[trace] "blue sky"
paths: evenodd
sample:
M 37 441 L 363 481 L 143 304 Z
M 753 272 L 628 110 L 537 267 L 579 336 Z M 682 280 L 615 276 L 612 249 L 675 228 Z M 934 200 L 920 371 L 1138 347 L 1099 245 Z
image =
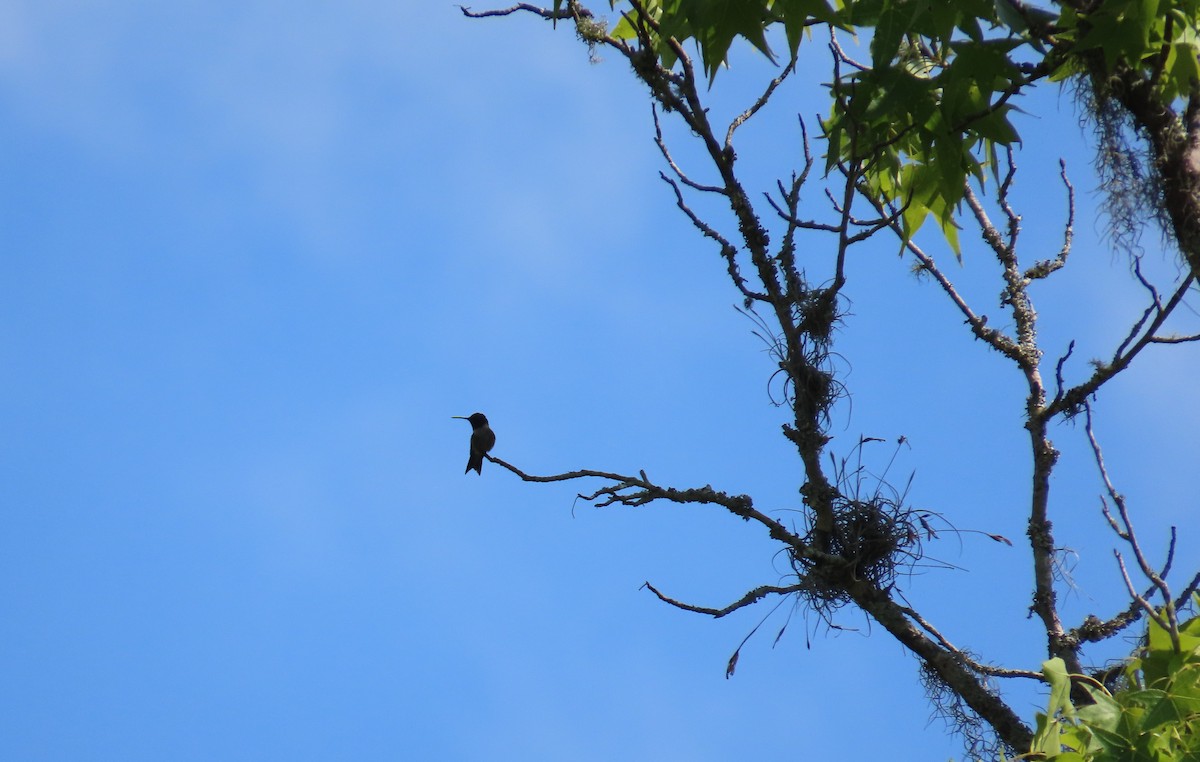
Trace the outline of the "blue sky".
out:
M 572 36 L 529 18 L 467 22 L 450 3 L 77 3 L 9 1 L 0 6 L 0 533 L 0 757 L 25 760 L 627 759 L 834 758 L 944 759 L 959 752 L 925 704 L 914 660 L 852 613 L 832 633 L 797 614 L 773 650 L 786 605 L 744 647 L 735 679 L 724 680 L 725 659 L 769 610 L 764 606 L 716 622 L 659 605 L 641 584 L 702 605 L 722 605 L 785 571 L 763 533 L 710 507 L 595 510 L 573 498 L 584 485 L 527 486 L 493 465 L 463 477 L 469 427 L 449 416 L 485 411 L 499 435 L 495 453 L 531 472 L 644 469 L 659 482 L 751 493 L 759 507 L 786 516 L 798 506 L 799 467 L 766 392 L 771 368 L 714 251 L 696 236 L 659 180 L 647 103 L 620 60 L 592 64 Z M 836 344 L 853 400 L 835 411 L 833 451 L 847 456 L 860 435 L 909 439 L 888 475 L 901 484 L 915 473 L 910 499 L 963 527 L 1008 535 L 1017 547 L 948 534 L 928 550 L 961 571 L 923 570 L 903 588 L 960 645 L 1010 666 L 1036 669 L 1042 657 L 1036 625 L 1024 619 L 1029 593 L 1023 518 L 1027 475 L 1020 378 L 973 340 L 933 285 L 916 282 L 889 242 L 860 251 L 851 263 L 850 313 Z M 1058 247 L 1064 201 L 1055 161 L 1066 155 L 1080 194 L 1075 255 L 1062 277 L 1038 290 L 1047 351 L 1078 339 L 1077 359 L 1108 353 L 1144 306 L 1124 257 L 1105 246 L 1089 146 L 1070 96 L 1045 88 L 1022 123 L 1027 258 L 1051 257 Z M 1193 391 L 1200 355 L 1188 346 L 1151 352 L 1099 400 L 1097 429 L 1148 547 L 1161 553 L 1168 525 L 1181 526 L 1177 570 L 1200 566 L 1194 479 L 1200 415 Z M 1065 455 L 1054 483 L 1057 530 L 1075 565 L 1064 608 L 1069 623 L 1125 605 L 1081 428 L 1063 427 L 1054 436 Z M 819 114 L 820 49 L 814 45 L 813 77 L 746 130 L 745 166 L 763 190 L 795 151 L 794 113 Z M 997 321 L 995 268 L 971 235 L 963 264 L 950 270 Z M 746 100 L 744 86 L 770 69 L 744 50 L 718 82 L 716 114 Z M 1167 280 L 1177 268 L 1147 234 L 1147 268 Z M 878 444 L 864 456 L 875 472 L 885 468 L 893 448 Z M 826 266 L 814 238 L 811 269 Z

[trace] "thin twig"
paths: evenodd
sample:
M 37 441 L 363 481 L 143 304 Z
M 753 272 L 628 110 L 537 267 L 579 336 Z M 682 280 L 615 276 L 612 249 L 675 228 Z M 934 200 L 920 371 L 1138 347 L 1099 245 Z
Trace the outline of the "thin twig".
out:
M 655 136 L 655 142 L 668 165 L 679 179 L 685 185 L 698 191 L 726 195 L 726 191 L 724 187 L 702 184 L 691 180 L 682 170 L 674 160 L 665 142 L 658 113 L 658 106 L 651 102 L 651 107 Z
M 785 587 L 766 585 L 755 588 L 749 591 L 737 601 L 721 609 L 698 606 L 679 601 L 665 595 L 647 581 L 641 586 L 649 590 L 662 601 L 670 605 L 683 610 L 708 615 L 714 618 L 720 618 L 757 602 L 768 595 L 788 595 L 798 592 L 804 589 L 799 584 Z
M 1170 336 L 1162 337 L 1154 336 L 1149 338 L 1149 343 L 1168 344 L 1176 344 L 1200 341 L 1200 334 L 1196 334 L 1185 336 Z
M 1138 606 L 1142 608 L 1143 612 L 1170 636 L 1175 651 L 1179 652 L 1180 646 L 1178 633 L 1173 621 L 1160 615 L 1145 599 L 1139 596 L 1134 588 L 1123 559 L 1119 551 L 1114 550 L 1114 555 L 1116 559 L 1128 592 Z
M 922 271 L 929 273 L 964 316 L 974 335 L 1002 354 L 1017 361 L 1021 353 L 1018 345 L 1009 337 L 997 329 L 987 327 L 988 320 L 986 316 L 977 315 L 960 294 L 955 286 L 939 267 L 933 257 L 927 253 L 910 237 L 905 236 L 898 221 L 893 221 L 889 226 L 904 242 L 904 246 L 917 260 Z
M 1067 190 L 1068 202 L 1068 216 L 1064 227 L 1063 244 L 1057 256 L 1052 260 L 1043 260 L 1036 263 L 1025 271 L 1024 276 L 1027 280 L 1043 279 L 1064 266 L 1072 248 L 1075 211 L 1075 199 L 1074 188 L 1067 175 L 1065 161 L 1060 158 L 1060 177 Z
M 763 93 L 753 104 L 740 114 L 731 122 L 727 131 L 724 143 L 726 150 L 732 150 L 733 137 L 736 130 L 757 113 L 768 101 L 778 86 L 794 71 L 796 62 L 793 58 L 778 76 L 772 79 Z
M 1105 516 L 1120 538 L 1128 544 L 1142 573 L 1162 596 L 1164 602 L 1165 616 L 1161 617 L 1155 613 L 1145 597 L 1137 594 L 1133 587 L 1119 552 L 1117 558 L 1131 596 L 1145 610 L 1161 625 L 1170 631 L 1172 640 L 1178 650 L 1178 636 L 1172 595 L 1164 579 L 1165 572 L 1170 569 L 1170 562 L 1173 558 L 1173 541 L 1163 576 L 1155 571 L 1148 563 L 1135 533 L 1124 496 L 1117 491 L 1108 473 L 1100 446 L 1094 432 L 1091 408 L 1085 404 L 1085 432 L 1092 450 L 1101 478 L 1109 497 L 1116 507 L 1121 521 L 1120 529 L 1105 507 Z
M 1140 269 L 1135 259 L 1135 274 L 1151 294 L 1151 303 L 1108 363 L 1098 363 L 1094 372 L 1087 380 L 1068 390 L 1045 409 L 1044 414 L 1047 418 L 1064 411 L 1076 410 L 1106 382 L 1127 368 L 1148 345 L 1160 343 L 1180 343 L 1173 337 L 1160 337 L 1156 335 L 1168 318 L 1183 301 L 1195 280 L 1191 274 L 1184 278 L 1166 303 L 1162 304 L 1157 291 L 1140 273 Z M 1140 338 L 1134 339 L 1140 332 Z
M 901 607 L 902 611 L 919 625 L 935 639 L 940 645 L 959 659 L 969 668 L 981 674 L 996 677 L 1016 677 L 1032 679 L 1044 682 L 1045 678 L 1041 673 L 1027 670 L 1001 668 L 979 663 L 951 643 L 930 623 L 917 612 L 909 607 Z
M 737 249 L 721 234 L 698 216 L 687 204 L 680 189 L 675 181 L 660 171 L 660 176 L 673 190 L 676 200 L 676 205 L 703 235 L 718 243 L 720 247 L 721 255 L 726 260 L 727 271 L 734 284 L 747 300 L 770 302 L 768 295 L 750 289 L 745 278 L 741 274 L 737 259 Z
M 1063 367 L 1072 354 L 1075 347 L 1075 340 L 1070 340 L 1066 353 L 1060 358 L 1056 364 L 1055 376 L 1056 382 L 1056 391 L 1054 399 L 1055 403 L 1062 399 L 1064 392 Z
M 573 3 L 568 3 L 567 8 L 556 11 L 521 2 L 504 9 L 496 9 L 477 12 L 472 11 L 469 6 L 458 5 L 460 11 L 469 18 L 480 18 L 506 16 L 522 11 L 531 13 L 547 20 L 565 20 L 574 18 Z M 592 16 L 591 12 L 581 8 L 578 16 L 587 18 Z
M 830 46 L 835 53 L 837 60 L 847 64 L 861 72 L 869 71 L 870 67 L 855 60 L 847 54 L 838 41 L 835 28 L 830 26 Z

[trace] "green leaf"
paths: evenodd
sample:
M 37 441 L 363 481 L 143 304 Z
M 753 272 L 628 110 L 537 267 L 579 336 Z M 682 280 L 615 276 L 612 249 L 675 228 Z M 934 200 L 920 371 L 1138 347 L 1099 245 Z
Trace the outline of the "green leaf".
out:
M 1115 758 L 1124 759 L 1126 754 L 1135 746 L 1132 739 L 1116 732 L 1101 728 L 1093 728 L 1094 736 L 1100 747 Z
M 772 8 L 782 16 L 791 57 L 796 57 L 799 44 L 808 27 L 805 23 L 812 19 L 844 29 L 850 29 L 839 17 L 838 13 L 832 8 L 827 0 L 775 0 Z
M 1191 654 L 1191 658 L 1200 660 L 1200 654 L 1197 654 L 1197 650 L 1200 649 L 1200 625 L 1200 617 L 1195 617 L 1179 628 L 1178 636 L 1180 645 L 1180 650 L 1184 653 Z
M 883 68 L 889 65 L 896 57 L 904 34 L 910 27 L 914 14 L 913 3 L 904 2 L 904 0 L 885 0 L 882 12 L 874 32 L 870 46 L 873 64 L 877 68 Z
M 855 99 L 855 105 L 865 102 L 866 106 L 860 115 L 863 120 L 884 125 L 892 132 L 912 124 L 922 124 L 934 113 L 936 106 L 934 96 L 936 85 L 931 79 L 915 76 L 901 68 L 884 68 L 869 73 L 861 79 L 862 87 L 869 94 L 865 99 L 861 96 Z
M 635 30 L 628 17 L 623 15 L 618 23 L 611 30 L 610 35 L 616 39 L 628 40 L 635 39 L 637 35 Z
M 959 228 L 955 220 L 951 209 L 947 207 L 938 218 L 943 235 L 956 258 L 961 264 L 962 260 L 962 252 L 958 232 Z
M 675 0 L 677 10 L 674 14 L 664 13 L 664 18 L 670 15 L 677 15 L 679 23 L 670 25 L 671 31 L 664 25 L 663 36 L 675 36 L 679 41 L 694 36 L 700 49 L 705 70 L 711 82 L 722 64 L 726 61 L 729 48 L 736 37 L 744 37 L 770 59 L 775 60 L 765 38 L 765 29 L 771 19 L 762 3 L 743 0 Z
M 1028 25 L 1022 15 L 1013 4 L 1012 0 L 995 0 L 995 10 L 1000 21 L 1008 28 L 1014 32 L 1021 33 L 1028 31 Z
M 1074 717 L 1074 707 L 1070 700 L 1071 681 L 1064 662 L 1061 658 L 1055 657 L 1042 663 L 1042 671 L 1051 687 L 1049 711 L 1052 715 L 1061 712 L 1067 717 Z
M 904 208 L 901 218 L 903 232 L 906 238 L 910 238 L 916 234 L 931 215 L 937 221 L 944 236 L 957 257 L 962 257 L 952 205 L 948 203 L 941 187 L 941 170 L 935 165 L 909 163 L 901 171 L 897 191 Z
M 1097 5 L 1096 11 L 1083 15 L 1079 28 L 1085 32 L 1078 42 L 1078 51 L 1100 48 L 1103 53 L 1108 70 L 1112 71 L 1119 62 L 1134 66 L 1139 66 L 1144 58 L 1158 54 L 1158 43 L 1152 40 L 1160 36 L 1155 31 L 1162 22 L 1158 14 L 1158 0 L 1108 0 Z
M 1104 728 L 1113 731 L 1118 725 L 1122 716 L 1122 709 L 1119 703 L 1108 693 L 1085 683 L 1084 687 L 1089 693 L 1095 703 L 1076 710 L 1078 718 L 1092 728 Z
M 1049 756 L 1059 753 L 1062 748 L 1058 721 L 1055 717 L 1039 712 L 1036 717 L 1036 729 L 1033 741 L 1030 748 L 1031 753 Z
M 857 27 L 873 27 L 877 25 L 884 8 L 889 0 L 859 0 L 855 2 L 847 2 L 845 9 L 847 22 Z
M 1005 105 L 996 109 L 986 116 L 971 123 L 970 129 L 987 140 L 996 144 L 1009 146 L 1015 143 L 1020 143 L 1020 136 L 1007 117 L 1010 110 L 1009 106 Z
M 1158 726 L 1175 724 L 1186 718 L 1188 713 L 1168 694 L 1164 693 L 1155 701 L 1149 705 L 1148 710 L 1142 720 L 1141 725 L 1142 732 L 1146 733 L 1153 732 Z
M 947 70 L 963 80 L 975 80 L 980 87 L 993 91 L 1005 88 L 1019 76 L 1019 70 L 1011 58 L 1012 51 L 1020 46 L 1020 42 L 1015 40 L 990 40 L 985 42 L 963 41 L 951 42 L 950 47 L 956 55 Z

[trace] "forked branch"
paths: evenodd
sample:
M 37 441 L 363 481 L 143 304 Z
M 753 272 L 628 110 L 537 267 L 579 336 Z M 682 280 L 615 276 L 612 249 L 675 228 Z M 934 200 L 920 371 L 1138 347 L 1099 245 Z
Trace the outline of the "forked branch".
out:
M 617 504 L 632 507 L 642 506 L 655 501 L 664 501 L 682 504 L 712 504 L 721 506 L 734 515 L 747 521 L 754 521 L 767 529 L 771 538 L 783 542 L 800 555 L 818 560 L 830 560 L 826 555 L 815 550 L 801 537 L 788 529 L 779 521 L 754 508 L 752 500 L 748 495 L 731 495 L 718 491 L 707 485 L 699 488 L 679 489 L 657 485 L 641 470 L 636 476 L 586 469 L 545 476 L 531 475 L 495 456 L 487 455 L 488 459 L 515 474 L 524 481 L 545 483 L 590 478 L 599 478 L 609 483 L 589 493 L 580 492 L 576 497 L 601 507 Z

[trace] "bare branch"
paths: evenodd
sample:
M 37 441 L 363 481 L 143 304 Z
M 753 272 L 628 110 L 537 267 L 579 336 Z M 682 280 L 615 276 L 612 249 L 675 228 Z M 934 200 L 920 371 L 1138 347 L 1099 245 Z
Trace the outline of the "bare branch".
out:
M 1110 527 L 1119 538 L 1125 541 L 1129 539 L 1127 533 L 1120 526 L 1114 518 L 1109 510 L 1107 500 L 1102 496 L 1100 497 L 1102 514 L 1106 520 Z
M 681 490 L 657 485 L 650 481 L 643 470 L 636 476 L 586 469 L 547 476 L 530 475 L 497 457 L 487 454 L 488 459 L 528 482 L 549 482 L 566 481 L 583 478 L 598 478 L 613 482 L 590 493 L 580 493 L 578 497 L 601 507 L 617 504 L 634 507 L 661 500 L 678 503 L 703 503 L 719 505 L 740 518 L 758 523 L 767 529 L 771 538 L 783 542 L 801 556 L 822 563 L 836 563 L 837 559 L 813 549 L 798 535 L 786 529 L 782 522 L 772 518 L 754 508 L 751 498 L 746 495 L 728 495 L 709 486 Z
M 1136 357 L 1149 345 L 1179 343 L 1192 337 L 1159 337 L 1157 333 L 1176 308 L 1181 304 L 1195 280 L 1191 274 L 1185 277 L 1164 305 L 1161 301 L 1158 292 L 1142 275 L 1135 258 L 1135 274 L 1151 294 L 1151 303 L 1108 363 L 1098 363 L 1094 372 L 1087 380 L 1068 390 L 1045 409 L 1044 416 L 1050 417 L 1061 412 L 1077 410 L 1105 383 L 1129 366 Z
M 768 202 L 777 213 L 789 219 L 777 257 L 785 278 L 785 286 L 787 298 L 794 303 L 801 303 L 806 286 L 801 277 L 800 271 L 796 264 L 795 237 L 800 224 L 796 217 L 801 186 L 811 164 L 811 160 L 800 176 L 793 174 L 790 188 L 785 192 L 781 181 L 777 183 L 788 210 L 786 215 L 771 198 L 769 194 L 764 194 Z M 807 155 L 807 141 L 805 141 L 805 147 Z
M 902 611 L 935 639 L 945 649 L 961 660 L 964 665 L 977 673 L 995 677 L 1016 677 L 1032 679 L 1044 682 L 1046 678 L 1039 672 L 1026 670 L 999 668 L 979 663 L 951 643 L 931 624 L 912 608 L 908 607 L 901 607 Z
M 904 246 L 918 261 L 921 271 L 929 273 L 964 316 L 974 335 L 1005 356 L 1019 362 L 1020 348 L 1012 339 L 997 329 L 987 328 L 988 316 L 977 315 L 958 292 L 955 286 L 939 267 L 932 256 L 927 253 L 909 237 L 905 236 L 897 220 L 889 226 L 904 240 Z
M 1077 627 L 1070 631 L 1069 636 L 1081 643 L 1100 642 L 1116 635 L 1130 625 L 1140 620 L 1143 610 L 1142 603 L 1150 598 L 1157 588 L 1153 583 L 1139 596 L 1134 596 L 1127 608 L 1106 621 L 1102 621 L 1097 617 L 1090 615 Z M 1167 559 L 1158 575 L 1165 579 L 1173 561 L 1176 538 L 1176 528 L 1172 527 Z M 1102 512 L 1107 521 L 1116 534 L 1124 540 L 1128 540 L 1127 533 L 1118 526 L 1108 509 L 1107 502 L 1101 497 Z M 1196 584 L 1200 584 L 1200 575 L 1197 575 L 1189 589 L 1177 601 L 1175 605 L 1176 610 L 1181 606 L 1180 601 L 1187 599 Z
M 1196 341 L 1200 341 L 1200 333 L 1186 336 L 1164 336 L 1166 337 L 1153 336 L 1148 339 L 1149 343 L 1168 344 L 1175 344 L 1192 342 Z
M 732 144 L 735 131 L 756 114 L 768 101 L 776 89 L 794 70 L 796 62 L 793 58 L 779 75 L 771 80 L 764 92 L 752 105 L 736 117 L 731 123 L 727 131 L 724 143 L 726 150 L 732 150 Z
M 1174 605 L 1176 610 L 1183 608 L 1188 602 L 1193 594 L 1200 590 L 1200 573 L 1197 573 L 1176 599 Z
M 1144 311 L 1141 317 L 1137 320 L 1127 336 L 1118 347 L 1114 354 L 1120 356 L 1138 335 L 1152 314 L 1162 312 L 1162 306 L 1160 296 L 1156 288 L 1145 277 L 1140 268 L 1141 257 L 1137 256 L 1133 258 L 1133 272 L 1138 281 L 1147 291 L 1151 298 L 1150 303 Z
M 614 473 L 585 469 L 546 476 L 542 476 L 527 474 L 518 468 L 497 457 L 490 454 L 484 454 L 485 458 L 510 471 L 526 482 L 536 482 L 543 483 L 573 480 L 583 478 L 599 478 L 613 481 L 633 483 L 633 478 Z
M 1171 526 L 1169 531 L 1170 533 L 1170 538 L 1168 543 L 1167 556 L 1162 568 L 1158 574 L 1161 579 L 1165 580 L 1169 573 L 1174 562 L 1177 538 L 1176 526 Z M 1150 596 L 1149 590 L 1144 597 Z
M 1121 520 L 1119 528 L 1106 507 L 1104 512 L 1108 521 L 1120 538 L 1129 545 L 1143 574 L 1161 594 L 1166 605 L 1170 609 L 1172 602 L 1172 596 L 1168 587 L 1162 576 L 1151 567 L 1147 561 L 1134 531 L 1124 496 L 1117 491 L 1108 473 L 1101 448 L 1095 435 L 1090 405 L 1085 405 L 1085 432 L 1092 450 L 1102 481 L 1109 496 L 1116 507 Z M 1164 569 L 1164 573 L 1169 569 L 1172 552 Z M 1144 601 L 1135 591 L 1130 593 Z M 1167 615 L 1173 619 L 1173 613 Z
M 807 179 L 814 164 L 805 123 L 802 117 L 799 121 L 804 158 L 804 166 L 799 175 L 793 172 L 789 187 L 785 188 L 782 181 L 776 180 L 777 189 L 786 209 L 773 199 L 769 193 L 764 193 L 765 199 L 776 213 L 787 225 L 781 250 L 781 258 L 786 252 L 790 257 L 794 252 L 795 232 L 800 229 L 827 232 L 838 232 L 839 226 L 808 220 L 803 220 L 798 217 L 798 210 L 800 191 Z M 785 269 L 795 269 L 794 255 L 789 260 L 782 263 Z
M 780 182 L 780 192 L 789 208 L 782 208 L 769 194 L 763 193 L 766 201 L 783 221 L 787 222 L 792 229 L 801 229 L 828 232 L 838 232 L 840 226 L 827 223 L 820 223 L 815 221 L 801 219 L 796 216 L 794 211 L 790 209 L 790 200 L 792 191 L 783 189 Z
M 727 271 L 731 279 L 746 300 L 766 302 L 770 300 L 767 295 L 750 289 L 745 278 L 741 275 L 740 268 L 737 262 L 737 249 L 723 236 L 694 213 L 685 201 L 682 192 L 675 181 L 660 172 L 660 176 L 673 190 L 676 200 L 676 205 L 702 234 L 718 243 L 721 250 L 721 255 L 726 261 Z
M 1180 648 L 1177 615 L 1177 606 L 1165 581 L 1165 577 L 1174 558 L 1175 534 L 1173 529 L 1167 560 L 1161 574 L 1155 571 L 1148 563 L 1135 534 L 1125 501 L 1112 484 L 1104 464 L 1103 457 L 1092 428 L 1091 411 L 1087 407 L 1086 432 L 1105 486 L 1118 511 L 1123 527 L 1118 533 L 1131 549 L 1142 573 L 1162 596 L 1164 603 L 1161 613 L 1153 608 L 1148 601 L 1149 595 L 1139 595 L 1135 592 L 1120 552 L 1114 551 L 1124 581 L 1133 601 L 1156 623 L 1168 633 L 1176 653 Z M 1189 585 L 1189 590 L 1194 590 L 1200 579 L 1200 574 Z M 1111 524 L 1115 523 L 1106 510 L 1106 516 Z
M 841 46 L 836 34 L 836 29 L 830 25 L 830 47 L 834 52 L 836 61 L 845 63 L 861 72 L 869 71 L 870 67 L 855 60 L 849 56 Z
M 1069 635 L 1081 643 L 1103 641 L 1116 635 L 1131 624 L 1139 620 L 1144 610 L 1142 604 L 1152 596 L 1157 587 L 1153 583 L 1139 596 L 1135 595 L 1127 608 L 1107 621 L 1102 621 L 1093 615 L 1086 617 L 1083 623 L 1070 631 Z M 1165 579 L 1170 570 L 1174 557 L 1177 533 L 1175 527 L 1171 527 L 1171 534 L 1166 561 L 1158 575 L 1161 579 Z M 1121 539 L 1128 541 L 1128 533 L 1121 529 L 1109 511 L 1107 502 L 1101 497 L 1102 512 L 1110 526 Z M 1200 584 L 1200 574 L 1198 574 L 1174 602 L 1175 611 L 1180 609 Z
M 1006 250 L 1010 256 L 1015 258 L 1017 239 L 1020 229 L 1021 216 L 1013 210 L 1009 200 L 1009 194 L 1016 175 L 1017 168 L 1011 147 L 1006 146 L 1005 150 L 1007 167 L 1005 175 L 1000 185 L 997 200 L 997 204 L 1003 212 L 1007 220 L 1007 228 L 1008 236 Z
M 1140 620 L 1142 612 L 1141 606 L 1134 600 L 1125 610 L 1105 622 L 1093 615 L 1086 617 L 1082 624 L 1068 632 L 1068 636 L 1082 643 L 1100 642 L 1118 634 L 1130 625 Z
M 1068 198 L 1068 215 L 1064 230 L 1064 237 L 1063 244 L 1057 256 L 1052 260 L 1041 260 L 1025 271 L 1024 276 L 1027 280 L 1043 279 L 1064 266 L 1071 250 L 1073 239 L 1073 229 L 1075 213 L 1075 201 L 1074 188 L 1067 175 L 1065 161 L 1060 158 L 1060 176 L 1067 190 Z
M 1020 217 L 1012 208 L 1007 197 L 1017 170 L 1010 150 L 1008 156 L 1009 168 L 998 194 L 997 202 L 1008 220 L 1006 239 L 989 218 L 982 204 L 968 182 L 964 187 L 964 199 L 976 218 L 984 239 L 992 249 L 1002 268 L 1005 284 L 1005 288 L 1001 297 L 1001 304 L 1012 307 L 1016 333 L 1017 352 L 1012 357 L 1024 371 L 1030 384 L 1039 385 L 1041 380 L 1036 376 L 1036 368 L 1040 355 L 1036 339 L 1036 312 L 1028 295 L 1028 281 L 1020 270 L 1015 248 L 1020 229 Z
M 1063 367 L 1072 354 L 1075 347 L 1075 340 L 1070 340 L 1066 353 L 1059 359 L 1056 365 L 1055 377 L 1056 381 L 1056 392 L 1053 402 L 1056 403 L 1062 399 L 1064 395 Z
M 746 593 L 741 599 L 721 609 L 717 609 L 692 605 L 671 598 L 665 595 L 647 581 L 642 587 L 649 590 L 662 601 L 682 610 L 708 615 L 718 619 L 735 611 L 755 603 L 768 595 L 789 595 L 803 590 L 801 585 L 795 585 L 783 587 L 766 585 L 755 588 Z
M 463 15 L 469 18 L 480 18 L 506 16 L 519 12 L 528 12 L 541 17 L 546 20 L 567 20 L 575 17 L 574 3 L 567 3 L 567 8 L 555 11 L 522 2 L 504 9 L 496 9 L 477 12 L 472 11 L 469 6 L 458 5 Z M 579 17 L 591 17 L 591 12 L 584 9 L 579 9 Z
M 965 198 L 980 228 L 982 236 L 997 257 L 1002 261 L 1009 255 L 1008 247 L 999 230 L 991 220 L 982 204 L 969 184 L 964 187 Z
M 651 108 L 655 133 L 655 142 L 668 165 L 680 180 L 689 187 L 699 191 L 723 195 L 727 195 L 724 187 L 701 184 L 690 179 L 675 162 L 665 142 L 663 135 L 659 118 L 657 105 L 652 103 Z
M 1129 576 L 1123 559 L 1119 551 L 1114 550 L 1114 555 L 1117 560 L 1120 571 L 1130 596 L 1146 615 L 1168 633 L 1172 641 L 1175 651 L 1179 651 L 1180 645 L 1177 630 L 1175 626 L 1172 608 L 1169 604 L 1166 608 L 1168 617 L 1161 616 L 1147 600 L 1138 595 Z

